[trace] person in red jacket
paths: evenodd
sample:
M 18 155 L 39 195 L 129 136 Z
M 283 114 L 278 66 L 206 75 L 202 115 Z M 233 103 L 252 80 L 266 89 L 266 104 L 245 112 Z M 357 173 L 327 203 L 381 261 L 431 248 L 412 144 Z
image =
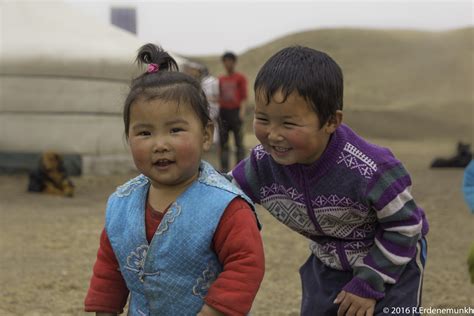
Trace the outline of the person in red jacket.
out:
M 229 171 L 229 147 L 228 140 L 230 131 L 233 133 L 236 150 L 236 164 L 245 157 L 245 151 L 243 141 L 243 136 L 242 125 L 245 113 L 245 102 L 247 98 L 247 81 L 244 75 L 234 70 L 237 62 L 237 56 L 231 52 L 226 52 L 222 57 L 222 62 L 227 73 L 219 78 L 220 95 L 219 100 L 220 111 L 219 115 L 220 121 L 219 129 L 220 149 L 220 158 L 221 168 L 223 172 Z

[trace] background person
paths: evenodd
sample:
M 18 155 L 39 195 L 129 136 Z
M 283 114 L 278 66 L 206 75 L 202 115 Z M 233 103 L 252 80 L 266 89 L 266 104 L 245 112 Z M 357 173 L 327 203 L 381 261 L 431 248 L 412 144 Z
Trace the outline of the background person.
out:
M 222 62 L 227 74 L 219 77 L 220 96 L 219 98 L 220 114 L 219 112 L 220 123 L 219 127 L 220 133 L 220 155 L 221 171 L 227 172 L 229 169 L 229 132 L 232 132 L 234 136 L 234 141 L 236 148 L 236 163 L 245 158 L 245 150 L 243 142 L 243 133 L 242 129 L 246 106 L 245 102 L 247 98 L 247 81 L 244 75 L 236 71 L 237 57 L 233 52 L 226 52 L 222 57 Z

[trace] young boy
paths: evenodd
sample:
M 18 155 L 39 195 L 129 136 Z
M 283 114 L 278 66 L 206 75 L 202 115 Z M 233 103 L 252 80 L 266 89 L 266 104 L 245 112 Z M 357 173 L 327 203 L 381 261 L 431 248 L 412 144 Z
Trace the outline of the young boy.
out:
M 245 113 L 245 102 L 247 98 L 247 82 L 245 76 L 235 70 L 237 60 L 237 56 L 231 52 L 226 52 L 222 57 L 223 64 L 226 71 L 225 75 L 219 77 L 219 87 L 220 91 L 219 102 L 220 109 L 219 114 L 220 122 L 219 126 L 220 152 L 220 156 L 221 170 L 227 172 L 229 169 L 229 148 L 228 139 L 230 130 L 234 135 L 234 140 L 236 148 L 236 162 L 242 160 L 245 156 L 245 151 L 243 142 L 242 125 Z
M 300 270 L 303 287 L 301 315 L 362 315 L 385 314 L 394 307 L 415 313 L 420 304 L 422 279 L 426 252 L 425 236 L 429 229 L 423 210 L 416 205 L 410 193 L 411 181 L 409 174 L 388 149 L 368 143 L 342 122 L 343 94 L 343 75 L 338 65 L 327 54 L 305 47 L 290 47 L 282 50 L 270 58 L 259 71 L 254 85 L 256 100 L 254 131 L 261 144 L 253 149 L 250 156 L 239 163 L 231 173 L 234 180 L 253 201 L 260 204 L 285 225 L 310 239 L 312 254 Z

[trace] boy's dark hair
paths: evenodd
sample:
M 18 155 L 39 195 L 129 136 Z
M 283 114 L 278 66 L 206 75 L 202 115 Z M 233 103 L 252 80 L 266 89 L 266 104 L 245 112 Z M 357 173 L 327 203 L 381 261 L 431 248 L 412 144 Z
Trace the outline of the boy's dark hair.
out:
M 130 109 L 133 103 L 138 99 L 142 99 L 149 100 L 158 99 L 166 101 L 176 101 L 178 104 L 183 103 L 189 103 L 205 127 L 211 120 L 209 114 L 209 104 L 199 82 L 190 76 L 186 74 L 179 72 L 179 68 L 175 60 L 165 51 L 160 47 L 153 44 L 146 44 L 139 49 L 136 61 L 139 65 L 148 65 L 153 64 L 157 66 L 158 71 L 147 71 L 139 76 L 132 80 L 130 90 L 125 102 L 123 112 L 123 117 L 126 137 L 128 138 L 130 119 Z
M 236 54 L 235 54 L 231 52 L 225 52 L 222 56 L 222 61 L 226 60 L 227 59 L 233 60 L 234 62 L 238 59 L 237 58 Z
M 322 128 L 335 113 L 343 108 L 343 75 L 341 69 L 331 57 L 324 53 L 307 47 L 297 46 L 293 46 L 282 49 L 271 57 L 262 67 L 257 75 L 254 86 L 254 89 L 256 97 L 265 97 L 267 105 L 275 93 L 281 90 L 283 94 L 285 103 L 288 96 L 295 91 L 301 96 L 306 99 L 318 116 Z

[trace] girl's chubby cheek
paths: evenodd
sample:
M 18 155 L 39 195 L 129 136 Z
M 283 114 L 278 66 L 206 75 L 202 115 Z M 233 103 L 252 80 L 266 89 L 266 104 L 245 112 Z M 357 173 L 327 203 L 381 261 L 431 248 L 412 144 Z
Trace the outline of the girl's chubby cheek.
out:
M 198 155 L 199 149 L 199 144 L 197 144 L 192 141 L 190 141 L 186 140 L 175 146 L 176 155 L 177 154 L 190 158 L 195 156 Z

